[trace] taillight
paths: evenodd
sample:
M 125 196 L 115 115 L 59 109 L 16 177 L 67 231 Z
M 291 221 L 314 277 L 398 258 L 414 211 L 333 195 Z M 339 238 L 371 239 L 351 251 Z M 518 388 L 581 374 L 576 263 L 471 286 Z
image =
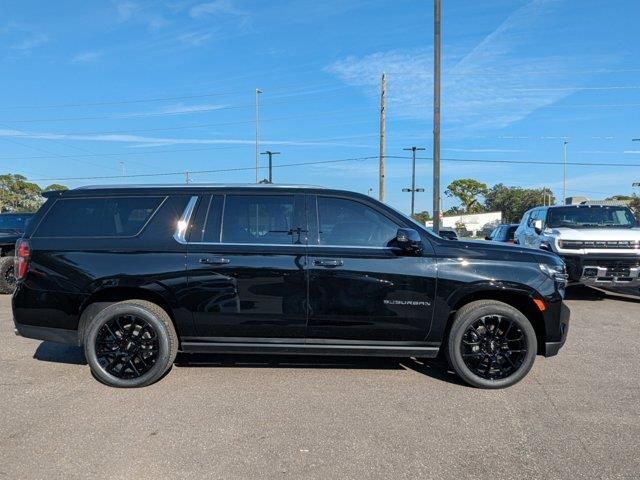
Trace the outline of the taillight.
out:
M 24 279 L 27 273 L 30 256 L 30 249 L 29 242 L 25 239 L 19 239 L 16 244 L 15 267 L 15 275 L 17 280 Z

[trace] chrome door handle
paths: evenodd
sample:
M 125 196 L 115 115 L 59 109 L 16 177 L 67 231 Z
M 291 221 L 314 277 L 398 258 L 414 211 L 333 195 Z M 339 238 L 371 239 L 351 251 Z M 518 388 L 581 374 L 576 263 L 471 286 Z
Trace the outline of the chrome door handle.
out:
M 199 263 L 204 264 L 228 264 L 230 263 L 230 259 L 225 258 L 221 257 L 206 257 L 204 258 L 200 258 Z
M 314 260 L 314 265 L 317 266 L 330 267 L 328 268 L 343 266 L 344 264 L 343 260 L 339 259 L 318 259 Z

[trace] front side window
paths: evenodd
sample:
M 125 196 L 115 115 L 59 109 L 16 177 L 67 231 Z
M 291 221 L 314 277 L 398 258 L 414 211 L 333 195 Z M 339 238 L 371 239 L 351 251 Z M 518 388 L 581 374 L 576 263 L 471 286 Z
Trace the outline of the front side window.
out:
M 317 200 L 319 231 L 319 240 L 321 245 L 346 246 L 358 246 L 385 247 L 396 236 L 398 226 L 387 217 L 368 206 L 359 202 L 342 198 L 326 197 L 319 196 Z
M 130 237 L 139 234 L 148 221 L 163 201 L 165 197 L 102 197 L 100 198 L 63 198 L 56 201 L 37 229 L 36 236 L 43 237 Z
M 291 244 L 298 239 L 293 233 L 297 226 L 293 226 L 294 197 L 285 195 L 228 195 L 225 201 L 222 225 L 222 243 L 270 244 Z

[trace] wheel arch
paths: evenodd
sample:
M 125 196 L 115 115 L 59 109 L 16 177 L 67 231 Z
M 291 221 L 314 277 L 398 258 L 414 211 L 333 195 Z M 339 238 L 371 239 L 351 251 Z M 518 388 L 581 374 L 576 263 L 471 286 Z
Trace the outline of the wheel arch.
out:
M 155 304 L 162 308 L 169 316 L 177 333 L 178 329 L 170 300 L 160 293 L 149 288 L 128 286 L 119 286 L 103 288 L 93 292 L 84 302 L 81 307 L 81 311 L 78 326 L 78 344 L 82 345 L 86 328 L 94 317 L 101 311 L 110 305 L 128 300 L 145 300 Z
M 482 286 L 471 291 L 461 292 L 449 300 L 450 312 L 447 321 L 443 345 L 449 334 L 456 312 L 465 305 L 474 301 L 483 300 L 496 300 L 511 306 L 521 312 L 529 321 L 532 325 L 536 334 L 537 342 L 537 354 L 543 354 L 545 350 L 545 344 L 546 332 L 543 312 L 539 310 L 534 302 L 534 297 L 533 292 L 523 285 L 522 288 L 501 288 Z

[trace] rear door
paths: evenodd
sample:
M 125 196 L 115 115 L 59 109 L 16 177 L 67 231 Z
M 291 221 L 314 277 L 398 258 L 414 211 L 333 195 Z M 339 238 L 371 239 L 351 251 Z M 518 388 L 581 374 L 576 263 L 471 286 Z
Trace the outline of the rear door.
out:
M 303 339 L 306 332 L 306 227 L 304 217 L 304 196 L 284 193 L 242 192 L 201 196 L 188 241 L 187 267 L 189 275 L 189 285 L 186 303 L 193 314 L 197 336 L 212 338 L 239 338 L 245 341 L 275 338 Z
M 436 262 L 429 243 L 425 240 L 425 254 L 421 257 L 402 256 L 396 249 L 388 247 L 389 241 L 395 238 L 398 227 L 412 227 L 400 223 L 375 205 L 366 204 L 359 200 L 333 195 L 310 195 L 307 200 L 310 232 L 309 251 L 309 324 L 306 342 L 343 341 L 419 342 L 426 338 L 431 324 L 436 278 Z

